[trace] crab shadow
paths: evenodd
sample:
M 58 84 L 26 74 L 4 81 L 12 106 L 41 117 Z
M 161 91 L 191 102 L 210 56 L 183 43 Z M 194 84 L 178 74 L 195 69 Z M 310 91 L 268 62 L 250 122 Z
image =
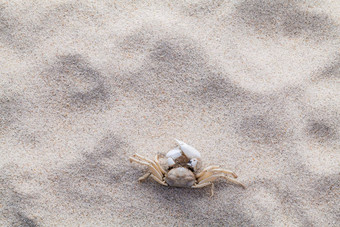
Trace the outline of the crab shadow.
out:
M 180 206 L 186 209 L 194 208 L 198 203 L 204 202 L 208 202 L 220 197 L 219 194 L 224 193 L 222 188 L 228 187 L 230 192 L 231 189 L 238 190 L 244 190 L 236 185 L 229 184 L 225 182 L 219 181 L 214 182 L 214 194 L 215 195 L 211 196 L 211 185 L 203 188 L 194 189 L 196 188 L 189 188 L 171 187 L 163 186 L 149 179 L 144 182 L 138 183 L 142 189 L 143 193 L 149 193 L 151 194 L 160 201 L 165 201 L 171 207 L 176 206 Z
M 173 216 L 168 220 L 175 223 L 179 222 L 186 223 L 190 225 L 205 225 L 209 224 L 217 226 L 233 225 L 242 226 L 256 226 L 256 225 L 248 214 L 244 212 L 243 206 L 241 202 L 243 197 L 241 193 L 244 193 L 243 189 L 237 186 L 220 181 L 216 181 L 215 185 L 214 196 L 211 197 L 211 187 L 206 187 L 198 189 L 186 188 L 166 187 L 150 181 L 141 183 L 141 193 L 149 195 L 154 204 L 156 199 L 156 207 L 162 207 Z
M 163 200 L 170 201 L 168 202 L 175 203 L 171 205 L 174 205 L 179 202 L 183 202 L 184 200 L 188 200 L 201 198 L 201 199 L 205 197 L 209 198 L 210 196 L 210 187 L 200 188 L 202 189 L 186 188 L 173 187 L 158 185 L 157 183 L 150 181 L 152 180 L 148 180 L 139 184 L 142 186 L 143 185 L 147 190 L 152 192 L 155 195 Z
M 37 200 L 37 194 L 26 193 L 16 189 L 17 183 L 13 178 L 12 180 L 12 174 L 18 166 L 12 165 L 6 165 L 0 169 L 0 205 L 1 203 L 0 215 L 2 223 L 5 223 L 9 226 L 25 226 L 34 227 L 39 226 L 37 220 L 32 213 L 33 208 L 37 205 L 36 198 Z M 21 175 L 19 179 L 24 179 L 26 180 L 31 177 L 28 175 Z M 2 225 L 5 226 L 5 224 Z

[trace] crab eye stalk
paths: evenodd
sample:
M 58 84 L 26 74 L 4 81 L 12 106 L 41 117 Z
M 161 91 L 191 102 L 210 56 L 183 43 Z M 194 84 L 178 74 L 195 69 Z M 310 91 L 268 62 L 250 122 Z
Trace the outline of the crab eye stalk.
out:
M 199 161 L 195 158 L 191 159 L 188 163 L 188 166 L 195 168 L 198 162 Z

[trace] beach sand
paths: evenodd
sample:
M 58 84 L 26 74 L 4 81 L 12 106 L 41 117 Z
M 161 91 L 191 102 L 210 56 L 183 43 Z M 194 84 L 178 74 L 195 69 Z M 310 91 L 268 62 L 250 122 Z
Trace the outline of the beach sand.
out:
M 209 1 L 0 1 L 0 226 L 340 226 L 340 4 L 335 1 L 285 1 L 281 0 Z M 164 187 L 150 179 L 138 184 L 138 178 L 147 171 L 146 167 L 128 161 L 135 152 L 152 159 L 158 153 L 165 153 L 176 146 L 174 138 L 184 141 L 201 152 L 204 166 L 217 165 L 237 173 L 239 181 L 246 185 L 246 189 L 223 180 L 215 181 L 215 195 L 210 198 L 210 188 L 194 189 Z

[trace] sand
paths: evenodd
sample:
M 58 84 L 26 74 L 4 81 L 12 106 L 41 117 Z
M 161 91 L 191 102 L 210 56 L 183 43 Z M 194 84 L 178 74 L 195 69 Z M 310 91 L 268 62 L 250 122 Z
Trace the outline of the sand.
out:
M 340 4 L 336 1 L 283 1 L 279 0 L 213 1 L 10 1 L 0 1 L 0 226 L 340 226 L 340 26 Z M 210 198 L 210 188 L 194 189 L 170 188 L 158 184 L 150 179 L 140 184 L 137 179 L 147 171 L 146 167 L 129 162 L 128 157 L 137 152 L 152 159 L 157 153 L 165 153 L 176 145 L 174 138 L 184 141 L 201 152 L 204 166 L 217 165 L 236 172 L 246 189 L 222 180 L 215 181 L 215 195 Z

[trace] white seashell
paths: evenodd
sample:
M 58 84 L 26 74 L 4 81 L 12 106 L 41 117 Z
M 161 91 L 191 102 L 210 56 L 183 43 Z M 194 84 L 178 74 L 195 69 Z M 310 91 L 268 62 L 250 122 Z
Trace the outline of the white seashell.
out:
M 175 164 L 175 161 L 171 158 L 169 157 L 167 160 L 168 165 L 171 166 Z
M 196 149 L 189 145 L 183 142 L 176 139 L 175 139 L 176 141 L 179 145 L 184 154 L 190 159 L 197 158 L 201 158 L 201 155 L 200 154 Z
M 182 157 L 182 152 L 180 148 L 178 147 L 176 148 L 175 148 L 169 151 L 166 155 L 166 157 L 171 158 L 174 160 L 180 157 L 181 155 Z

